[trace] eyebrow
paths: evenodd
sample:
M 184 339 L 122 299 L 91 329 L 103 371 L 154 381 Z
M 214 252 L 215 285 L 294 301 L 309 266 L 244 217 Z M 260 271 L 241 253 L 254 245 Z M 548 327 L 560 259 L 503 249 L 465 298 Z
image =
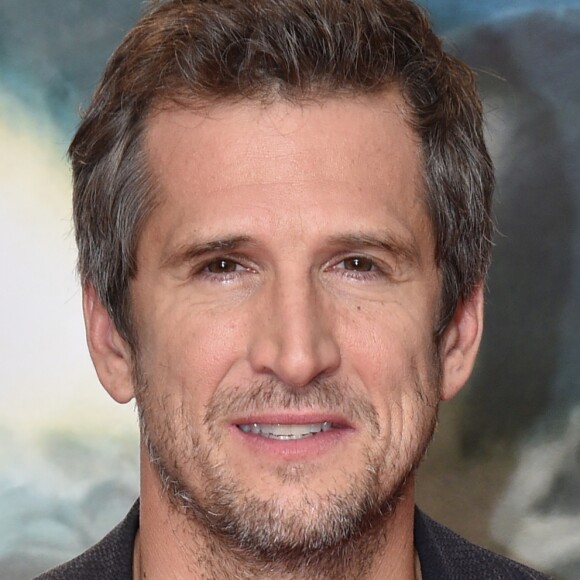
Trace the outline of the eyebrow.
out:
M 357 232 L 355 233 L 333 236 L 329 240 L 331 244 L 342 246 L 360 248 L 378 249 L 392 254 L 397 258 L 411 264 L 419 262 L 418 248 L 411 241 L 390 232 L 386 232 L 378 235 Z
M 231 237 L 211 240 L 201 243 L 195 242 L 190 242 L 179 246 L 166 257 L 162 260 L 162 267 L 167 268 L 173 268 L 192 261 L 202 256 L 216 252 L 225 251 L 230 252 L 240 247 L 241 245 L 250 243 L 253 240 L 247 236 L 233 236 Z
M 353 233 L 330 236 L 327 241 L 328 245 L 356 248 L 362 248 L 377 249 L 385 251 L 410 264 L 417 263 L 419 258 L 416 246 L 400 236 L 388 232 L 378 235 L 357 232 Z M 243 245 L 250 244 L 255 241 L 251 237 L 239 235 L 200 242 L 190 242 L 180 245 L 166 257 L 162 261 L 162 268 L 174 268 L 190 262 L 202 256 L 222 251 L 229 252 L 234 251 Z

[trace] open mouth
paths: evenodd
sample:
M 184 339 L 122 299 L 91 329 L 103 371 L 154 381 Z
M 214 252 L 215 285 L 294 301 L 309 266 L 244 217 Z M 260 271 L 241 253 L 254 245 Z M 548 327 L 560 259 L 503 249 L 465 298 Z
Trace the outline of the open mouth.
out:
M 328 421 L 318 423 L 302 424 L 279 424 L 256 423 L 240 424 L 236 426 L 243 432 L 255 434 L 265 438 L 281 440 L 297 440 L 315 436 L 320 433 L 326 432 L 333 428 L 339 427 Z

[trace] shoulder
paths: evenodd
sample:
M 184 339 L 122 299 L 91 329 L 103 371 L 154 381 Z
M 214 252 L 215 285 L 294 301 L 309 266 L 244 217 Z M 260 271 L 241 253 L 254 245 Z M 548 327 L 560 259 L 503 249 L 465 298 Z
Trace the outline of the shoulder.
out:
M 38 576 L 35 580 L 130 580 L 132 576 L 132 562 L 134 541 L 139 525 L 139 500 L 133 506 L 123 521 L 98 543 L 79 556 L 68 562 Z
M 422 569 L 423 580 L 459 579 L 464 580 L 546 580 L 550 577 L 507 558 L 475 545 L 428 517 L 418 509 L 415 509 L 415 543 Z

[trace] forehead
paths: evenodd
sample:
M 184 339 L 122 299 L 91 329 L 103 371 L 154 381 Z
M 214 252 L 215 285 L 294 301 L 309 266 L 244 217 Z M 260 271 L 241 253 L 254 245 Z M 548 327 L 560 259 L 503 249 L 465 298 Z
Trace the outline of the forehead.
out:
M 394 90 L 371 96 L 348 96 L 295 103 L 283 100 L 267 104 L 252 100 L 244 100 L 191 109 L 176 106 L 158 107 L 146 123 L 146 147 L 154 166 L 167 167 L 168 162 L 180 163 L 174 156 L 179 150 L 204 162 L 197 169 L 202 172 L 215 158 L 214 154 L 219 153 L 221 163 L 227 164 L 248 154 L 257 160 L 265 154 L 275 159 L 277 152 L 298 153 L 298 148 L 302 147 L 301 154 L 314 160 L 322 156 L 326 164 L 347 156 L 353 161 L 364 157 L 370 162 L 378 159 L 378 155 L 367 157 L 368 151 L 388 153 L 394 163 L 399 163 L 405 155 L 414 156 L 418 154 L 418 138 L 407 121 L 407 108 L 398 91 Z M 169 152 L 167 145 L 174 147 Z
M 149 165 L 158 185 L 160 200 L 157 228 L 166 228 L 189 235 L 194 231 L 224 228 L 228 234 L 246 234 L 247 228 L 270 225 L 280 235 L 300 219 L 303 234 L 310 227 L 313 232 L 321 229 L 335 235 L 351 230 L 387 227 L 396 235 L 418 236 L 424 233 L 426 213 L 423 195 L 420 149 L 417 137 L 407 121 L 404 102 L 397 92 L 393 91 L 379 96 L 330 99 L 299 104 L 282 101 L 265 105 L 254 101 L 221 104 L 202 111 L 174 108 L 159 110 L 148 121 L 145 138 Z

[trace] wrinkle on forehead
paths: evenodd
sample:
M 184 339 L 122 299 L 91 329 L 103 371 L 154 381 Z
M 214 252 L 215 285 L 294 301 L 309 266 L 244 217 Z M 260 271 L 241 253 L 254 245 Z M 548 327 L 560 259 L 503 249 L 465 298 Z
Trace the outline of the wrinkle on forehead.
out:
M 151 116 L 146 128 L 146 146 L 151 168 L 158 177 L 165 194 L 164 179 L 176 164 L 187 163 L 194 167 L 198 181 L 202 180 L 206 193 L 211 191 L 212 186 L 226 188 L 245 181 L 249 183 L 256 179 L 259 183 L 295 181 L 300 174 L 297 168 L 311 164 L 308 180 L 323 179 L 329 175 L 316 170 L 320 167 L 333 168 L 330 177 L 337 178 L 348 175 L 353 166 L 367 164 L 368 179 L 372 179 L 374 174 L 380 175 L 383 164 L 401 165 L 404 157 L 420 157 L 419 139 L 407 121 L 406 109 L 402 98 L 395 90 L 380 96 L 332 99 L 325 101 L 295 105 L 287 102 L 278 102 L 268 105 L 253 101 L 223 103 L 203 111 L 173 108 L 160 110 Z M 205 169 L 216 160 L 225 168 L 232 169 L 230 183 L 225 177 L 226 171 L 219 175 Z M 386 127 L 400 125 L 406 137 L 403 141 Z M 416 188 L 423 191 L 422 176 L 410 174 L 405 177 L 416 181 Z M 359 142 L 361 147 L 348 149 L 344 144 L 352 141 Z M 391 149 L 387 158 L 374 154 L 383 149 Z M 267 173 L 261 165 L 272 166 L 272 171 Z M 185 160 L 181 154 L 186 149 L 189 157 Z M 382 125 L 386 126 L 384 131 L 375 130 Z M 375 166 L 371 166 L 371 159 L 375 160 Z
M 322 227 L 337 226 L 332 235 L 349 234 L 358 230 L 358 222 L 368 218 L 370 203 L 385 219 L 383 223 L 374 223 L 374 231 L 387 231 L 392 237 L 411 238 L 421 230 L 432 236 L 430 221 L 426 212 L 418 137 L 408 122 L 403 98 L 395 91 L 369 97 L 341 98 L 295 104 L 281 101 L 266 105 L 257 101 L 224 103 L 199 111 L 172 107 L 156 111 L 147 125 L 146 144 L 150 165 L 158 186 L 160 201 L 172 206 L 172 223 L 158 224 L 172 235 L 164 238 L 164 246 L 173 248 L 244 235 L 255 225 L 270 223 L 270 229 L 280 235 L 285 226 L 294 244 Z M 223 221 L 223 207 L 217 199 L 228 199 L 227 215 L 235 217 L 236 223 Z M 422 223 L 418 231 L 416 219 Z M 205 219 L 195 220 L 202 213 Z

